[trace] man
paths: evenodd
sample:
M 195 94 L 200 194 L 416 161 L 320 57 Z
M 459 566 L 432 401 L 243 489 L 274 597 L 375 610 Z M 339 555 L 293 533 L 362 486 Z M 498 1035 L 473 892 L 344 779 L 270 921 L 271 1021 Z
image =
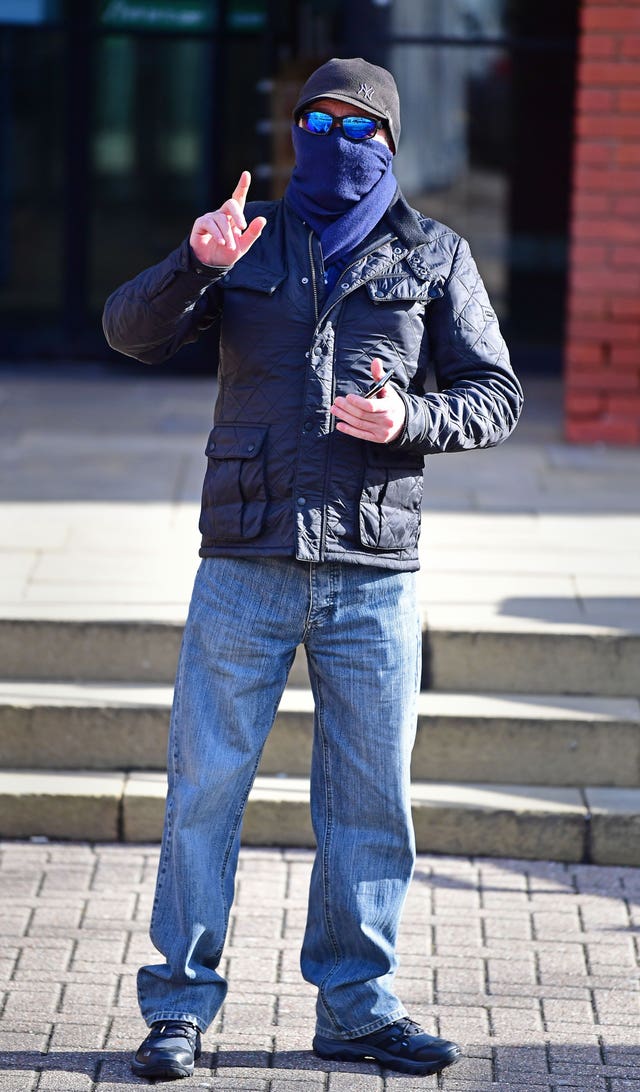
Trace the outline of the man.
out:
M 224 1000 L 227 985 L 218 972 L 233 892 L 243 810 L 298 644 L 304 643 L 316 707 L 310 805 L 317 844 L 301 963 L 303 976 L 318 987 L 315 1051 L 322 1059 L 374 1059 L 387 1068 L 415 1074 L 436 1073 L 459 1058 L 457 1044 L 428 1035 L 411 1020 L 393 990 L 398 924 L 414 861 L 409 765 L 416 724 L 421 641 L 414 588 L 425 454 L 496 445 L 512 431 L 521 408 L 521 391 L 467 244 L 449 229 L 409 209 L 391 172 L 400 133 L 398 93 L 390 72 L 358 59 L 333 59 L 313 73 L 299 94 L 292 130 L 296 164 L 284 200 L 245 204 L 250 181 L 247 171 L 222 207 L 195 220 L 190 237 L 171 256 L 113 293 L 105 308 L 105 334 L 113 347 L 150 363 L 163 361 L 220 319 L 219 389 L 202 498 L 201 555 L 178 667 L 169 748 L 169 791 L 150 936 L 166 962 L 141 968 L 137 979 L 141 1012 L 152 1029 L 132 1061 L 135 1073 L 151 1078 L 189 1075 L 200 1050 L 200 1039 Z M 423 393 L 427 366 L 434 366 L 440 393 Z

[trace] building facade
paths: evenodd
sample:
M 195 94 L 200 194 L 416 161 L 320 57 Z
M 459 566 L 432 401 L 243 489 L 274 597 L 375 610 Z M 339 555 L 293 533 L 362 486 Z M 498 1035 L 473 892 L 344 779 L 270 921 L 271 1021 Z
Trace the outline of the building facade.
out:
M 179 244 L 197 215 L 221 202 L 245 166 L 253 172 L 252 196 L 280 195 L 291 167 L 290 116 L 298 85 L 316 65 L 331 55 L 363 55 L 392 69 L 400 87 L 404 130 L 395 172 L 410 202 L 469 238 L 511 347 L 516 366 L 524 373 L 558 374 L 566 363 L 568 435 L 575 439 L 639 442 L 638 430 L 620 426 L 621 401 L 638 417 L 637 311 L 634 302 L 633 203 L 638 177 L 638 86 L 631 77 L 640 67 L 632 53 L 640 0 L 562 0 L 254 0 L 0 0 L 0 359 L 111 359 L 98 324 L 104 298 L 114 287 Z M 215 339 L 206 337 L 170 367 L 198 370 L 215 367 Z

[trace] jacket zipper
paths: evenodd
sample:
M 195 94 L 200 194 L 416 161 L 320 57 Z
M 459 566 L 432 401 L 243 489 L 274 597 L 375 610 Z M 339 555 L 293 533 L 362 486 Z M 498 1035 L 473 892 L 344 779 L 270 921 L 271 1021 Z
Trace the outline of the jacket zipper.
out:
M 326 517 L 329 472 L 331 465 L 331 451 L 329 457 L 326 469 L 322 503 L 319 551 L 319 560 L 323 562 L 326 548 L 327 515 Z M 309 252 L 314 298 L 316 329 L 319 321 L 319 312 L 317 292 L 316 274 L 313 259 L 312 244 L 313 232 L 309 233 Z M 334 358 L 332 372 L 331 405 L 335 398 L 336 381 L 335 370 L 338 327 L 336 325 L 334 345 Z M 341 272 L 341 277 L 356 265 L 360 259 L 355 260 Z M 329 432 L 335 431 L 336 419 L 331 416 Z M 391 235 L 390 239 L 381 240 L 377 245 L 382 245 L 383 242 L 392 241 L 395 237 Z
M 319 316 L 319 303 L 317 291 L 317 282 L 315 266 L 313 256 L 313 232 L 309 232 L 308 245 L 315 313 L 315 322 L 314 339 L 318 328 Z M 326 467 L 321 513 L 321 521 L 319 551 L 319 560 L 322 561 L 324 556 L 324 548 L 326 533 L 326 512 L 327 478 L 330 467 Z M 335 372 L 332 370 L 332 397 L 331 401 L 333 402 L 335 382 Z M 333 417 L 330 420 L 329 430 L 331 433 L 335 424 Z
M 319 304 L 317 292 L 317 284 L 315 267 L 313 257 L 312 243 L 313 237 L 313 232 L 309 232 L 308 246 L 310 263 L 313 294 L 314 302 L 315 320 L 316 328 L 319 320 Z
M 314 333 L 314 339 L 317 331 L 319 319 L 319 302 L 317 288 L 317 281 L 315 265 L 313 255 L 313 232 L 310 231 L 308 238 L 308 247 L 314 305 L 315 324 Z M 319 560 L 323 561 L 324 546 L 324 542 L 326 531 L 326 474 L 323 492 L 323 501 L 321 511 L 321 522 L 319 552 Z
M 320 544 L 319 551 L 320 561 L 324 560 L 326 545 L 328 490 L 332 466 L 333 444 L 329 444 L 329 448 L 323 490 L 321 517 Z M 334 401 L 336 394 L 336 373 L 337 351 L 340 317 L 335 328 L 331 391 L 331 405 Z M 330 414 L 329 435 L 335 431 L 337 422 L 334 416 Z

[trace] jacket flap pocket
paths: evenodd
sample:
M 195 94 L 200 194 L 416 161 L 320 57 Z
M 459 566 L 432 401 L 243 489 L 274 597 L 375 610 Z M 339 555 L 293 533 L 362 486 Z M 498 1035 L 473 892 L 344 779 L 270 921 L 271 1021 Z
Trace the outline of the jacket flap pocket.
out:
M 428 301 L 442 296 L 444 292 L 442 284 L 443 278 L 439 275 L 433 275 L 429 273 L 427 277 L 419 275 L 412 270 L 406 270 L 400 274 L 396 274 L 397 266 L 390 274 L 372 280 L 367 283 L 367 290 L 369 295 L 374 302 L 415 301 Z
M 207 456 L 220 459 L 248 459 L 255 458 L 262 449 L 267 429 L 261 426 L 217 425 L 211 432 L 205 452 Z
M 359 531 L 361 544 L 370 549 L 395 551 L 415 548 L 420 533 L 421 507 L 423 482 L 421 470 L 369 464 L 366 471 L 359 506 Z
M 228 271 L 221 279 L 220 284 L 225 289 L 246 289 L 272 295 L 283 282 L 286 276 L 286 270 L 272 270 L 258 265 L 252 266 L 245 257 Z

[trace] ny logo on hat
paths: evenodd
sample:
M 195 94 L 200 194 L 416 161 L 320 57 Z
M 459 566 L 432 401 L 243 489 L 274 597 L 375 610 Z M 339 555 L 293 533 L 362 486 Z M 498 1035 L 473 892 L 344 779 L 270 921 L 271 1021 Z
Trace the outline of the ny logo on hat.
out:
M 367 101 L 371 100 L 372 96 L 374 92 L 374 88 L 368 85 L 364 82 L 361 82 L 357 95 L 362 95 Z

